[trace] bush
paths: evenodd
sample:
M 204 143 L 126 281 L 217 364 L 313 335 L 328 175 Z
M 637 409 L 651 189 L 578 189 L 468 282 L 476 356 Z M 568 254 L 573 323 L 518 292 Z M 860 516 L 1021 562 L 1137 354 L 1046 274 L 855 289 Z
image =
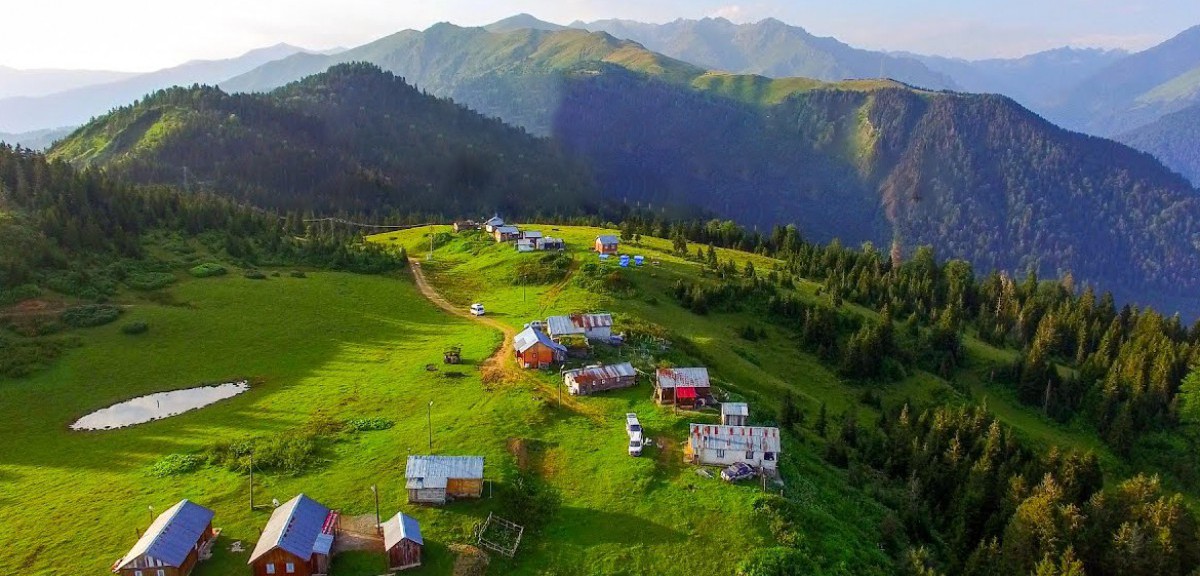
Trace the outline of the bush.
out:
M 138 335 L 146 333 L 149 327 L 147 323 L 142 321 L 136 321 L 127 324 L 121 327 L 121 333 L 128 335 Z
M 248 270 L 244 272 L 244 277 L 248 279 L 257 280 L 264 280 L 268 277 L 262 272 L 258 270 Z
M 145 272 L 132 274 L 124 282 L 131 288 L 136 290 L 147 291 L 155 290 L 163 288 L 177 281 L 177 278 L 172 274 L 164 272 Z
M 183 474 L 191 472 L 200 467 L 202 463 L 202 459 L 196 455 L 184 454 L 171 454 L 164 457 L 149 467 L 149 474 L 159 478 Z
M 346 427 L 350 430 L 357 432 L 363 432 L 387 430 L 394 426 L 395 421 L 381 417 L 371 417 L 369 418 L 353 418 L 346 420 Z
M 512 276 L 512 282 L 517 285 L 524 284 L 530 285 L 547 284 L 560 281 L 566 277 L 570 270 L 573 260 L 564 254 L 553 253 L 544 255 L 536 259 L 524 260 L 518 264 Z
M 41 295 L 42 291 L 35 285 L 31 284 L 23 284 L 8 289 L 0 290 L 0 305 L 7 305 L 35 298 Z
M 119 317 L 122 311 L 118 306 L 103 304 L 88 304 L 67 309 L 62 314 L 61 319 L 68 325 L 73 327 L 82 328 L 99 326 L 113 322 Z
M 0 376 L 11 378 L 21 378 L 47 367 L 67 349 L 79 345 L 79 340 L 71 338 L 45 339 L 12 339 L 0 334 Z
M 199 278 L 203 278 L 219 276 L 227 274 L 228 270 L 222 265 L 214 263 L 206 263 L 194 267 L 189 270 L 189 273 L 193 276 Z
M 539 526 L 545 524 L 557 511 L 560 501 L 559 495 L 553 488 L 536 477 L 526 473 L 519 473 L 511 484 L 504 489 L 504 495 L 500 515 L 509 520 L 522 525 L 527 529 L 536 531 Z
M 305 278 L 307 277 L 305 272 L 301 271 L 294 271 L 290 272 L 289 276 L 293 278 Z

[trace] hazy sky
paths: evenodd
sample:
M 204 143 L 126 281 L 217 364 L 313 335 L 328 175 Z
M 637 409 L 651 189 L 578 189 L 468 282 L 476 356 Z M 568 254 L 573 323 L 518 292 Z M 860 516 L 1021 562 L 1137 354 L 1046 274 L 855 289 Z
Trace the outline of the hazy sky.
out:
M 205 0 L 197 3 L 165 0 L 42 0 L 8 3 L 2 8 L 0 64 L 20 68 L 84 68 L 141 71 L 171 66 L 187 60 L 231 57 L 257 47 L 284 42 L 315 49 L 357 45 L 405 28 L 422 29 L 442 20 L 464 25 L 482 25 L 522 11 L 558 23 L 616 17 L 656 22 L 719 15 L 738 22 L 755 21 L 769 16 L 865 48 L 903 50 L 966 57 L 1016 56 L 1061 45 L 1146 48 L 1200 22 L 1198 0 L 766 0 L 762 1 L 656 0 L 522 0 L 503 2 L 472 0 Z

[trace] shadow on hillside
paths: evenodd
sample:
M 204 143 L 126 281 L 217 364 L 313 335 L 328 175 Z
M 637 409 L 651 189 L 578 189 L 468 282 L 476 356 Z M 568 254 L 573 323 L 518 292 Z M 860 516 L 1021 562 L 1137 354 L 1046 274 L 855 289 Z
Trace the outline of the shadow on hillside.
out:
M 586 548 L 592 545 L 607 544 L 648 545 L 678 543 L 686 540 L 688 535 L 673 528 L 654 522 L 642 517 L 620 512 L 599 511 L 593 509 L 574 507 L 562 507 L 555 516 L 555 525 L 572 527 L 579 536 L 579 545 Z

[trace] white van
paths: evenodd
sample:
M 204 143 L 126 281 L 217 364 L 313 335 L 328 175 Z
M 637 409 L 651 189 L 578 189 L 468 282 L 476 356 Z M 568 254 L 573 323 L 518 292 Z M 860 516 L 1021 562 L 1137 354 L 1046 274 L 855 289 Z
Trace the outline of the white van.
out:
M 638 419 L 636 413 L 626 413 L 626 431 L 631 435 L 636 432 L 640 434 L 642 432 L 642 428 Z
M 481 316 L 485 315 L 484 306 L 480 303 L 473 303 L 470 308 L 470 313 L 475 316 Z
M 630 456 L 636 457 L 641 455 L 642 451 L 643 441 L 642 433 L 640 431 L 636 432 L 630 432 L 629 437 L 628 452 Z

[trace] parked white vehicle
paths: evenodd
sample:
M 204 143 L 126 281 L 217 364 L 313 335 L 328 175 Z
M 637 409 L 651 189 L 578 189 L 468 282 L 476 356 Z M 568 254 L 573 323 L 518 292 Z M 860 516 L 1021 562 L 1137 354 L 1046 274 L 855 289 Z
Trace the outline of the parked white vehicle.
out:
M 642 431 L 641 425 L 636 413 L 626 413 L 626 431 L 631 435 L 635 432 L 640 434 Z
M 636 457 L 641 455 L 643 444 L 643 437 L 641 431 L 637 432 L 630 432 L 629 437 L 628 452 L 630 456 Z
M 475 316 L 481 316 L 485 315 L 485 311 L 484 306 L 480 303 L 473 303 L 470 308 L 470 313 Z

